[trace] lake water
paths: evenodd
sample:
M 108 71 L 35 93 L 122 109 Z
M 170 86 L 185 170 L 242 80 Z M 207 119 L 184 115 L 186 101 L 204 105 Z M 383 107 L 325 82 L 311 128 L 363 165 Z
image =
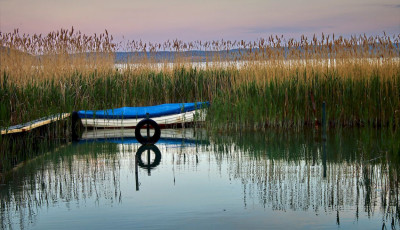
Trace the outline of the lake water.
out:
M 1 229 L 222 229 L 384 229 L 399 228 L 399 173 L 400 155 L 399 134 L 389 131 L 349 129 L 328 132 L 326 143 L 321 138 L 321 133 L 313 130 L 296 132 L 286 131 L 211 133 L 201 129 L 183 129 L 179 130 L 162 130 L 162 139 L 154 146 L 142 146 L 133 138 L 134 130 L 102 130 L 85 132 L 80 141 L 63 145 L 24 163 L 9 173 L 4 184 L 0 185 L 1 208 L 0 213 Z

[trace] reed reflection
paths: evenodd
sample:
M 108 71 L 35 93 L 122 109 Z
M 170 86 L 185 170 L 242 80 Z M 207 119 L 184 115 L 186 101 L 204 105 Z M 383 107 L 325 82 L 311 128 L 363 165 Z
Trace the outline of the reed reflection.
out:
M 383 224 L 400 227 L 399 191 L 400 161 L 400 138 L 399 134 L 374 130 L 346 130 L 342 132 L 331 132 L 328 136 L 326 142 L 319 139 L 320 134 L 312 132 L 289 133 L 281 132 L 259 133 L 255 134 L 251 132 L 225 135 L 217 135 L 213 137 L 213 149 L 218 155 L 217 159 L 222 166 L 227 160 L 228 172 L 233 178 L 241 181 L 243 186 L 243 199 L 245 208 L 247 206 L 249 197 L 256 198 L 263 207 L 279 211 L 312 211 L 317 214 L 324 213 L 336 213 L 336 222 L 339 226 L 341 222 L 341 213 L 350 210 L 354 210 L 354 219 L 358 220 L 362 211 L 369 218 L 381 213 Z
M 90 203 L 96 206 L 103 205 L 114 205 L 122 202 L 122 197 L 120 179 L 120 175 L 121 161 L 118 155 L 119 150 L 115 144 L 106 143 L 98 144 L 93 143 L 85 144 L 75 143 L 59 147 L 56 151 L 47 153 L 32 159 L 10 172 L 4 185 L 0 187 L 0 220 L 1 224 L 0 229 L 23 229 L 36 222 L 36 219 L 43 209 L 50 209 L 56 207 L 60 207 L 76 208 L 83 204 Z
M 328 133 L 326 142 L 320 141 L 320 135 L 312 131 L 292 133 L 278 131 L 258 132 L 219 133 L 206 135 L 200 132 L 203 138 L 201 142 L 194 140 L 194 132 L 187 130 L 184 138 L 171 131 L 158 146 L 141 146 L 131 137 L 117 137 L 116 131 L 104 130 L 109 138 L 100 138 L 99 133 L 87 135 L 88 139 L 61 147 L 57 150 L 33 159 L 14 171 L 10 180 L 0 187 L 0 214 L 1 228 L 7 228 L 8 223 L 13 223 L 21 228 L 34 222 L 41 209 L 62 206 L 79 209 L 79 204 L 93 202 L 98 206 L 111 206 L 125 202 L 135 189 L 142 192 L 134 193 L 133 200 L 142 195 L 145 188 L 154 191 L 173 185 L 174 194 L 187 193 L 175 187 L 175 178 L 184 186 L 193 182 L 193 177 L 205 175 L 220 178 L 219 183 L 229 184 L 233 181 L 238 181 L 238 188 L 243 196 L 234 198 L 231 202 L 238 202 L 245 208 L 253 203 L 265 209 L 280 211 L 298 211 L 315 215 L 329 215 L 336 218 L 336 224 L 341 225 L 351 216 L 356 222 L 360 219 L 380 219 L 385 226 L 399 227 L 400 214 L 399 210 L 400 146 L 399 133 L 395 135 L 374 130 L 334 132 Z M 195 181 L 203 186 L 214 186 L 207 180 Z M 139 175 L 149 174 L 153 177 L 139 179 Z M 146 182 L 146 187 L 141 187 L 140 181 Z M 182 177 L 183 173 L 192 177 Z M 173 182 L 167 179 L 173 177 Z M 209 194 L 211 200 L 214 194 Z M 123 131 L 129 134 L 129 130 Z

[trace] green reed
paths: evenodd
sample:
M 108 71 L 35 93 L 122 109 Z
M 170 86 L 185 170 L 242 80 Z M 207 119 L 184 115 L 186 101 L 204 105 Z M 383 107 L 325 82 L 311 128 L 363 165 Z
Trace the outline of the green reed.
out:
M 255 73 L 250 71 L 246 73 L 237 69 L 222 69 L 200 70 L 193 68 L 180 68 L 170 72 L 159 72 L 152 70 L 133 72 L 112 72 L 100 75 L 93 73 L 86 77 L 77 73 L 58 81 L 54 79 L 34 82 L 21 86 L 8 81 L 11 76 L 3 72 L 0 96 L 2 101 L 0 109 L 1 116 L 0 127 L 6 127 L 53 114 L 80 110 L 105 109 L 127 106 L 142 106 L 166 103 L 204 101 L 211 101 L 211 106 L 208 112 L 208 123 L 211 127 L 232 129 L 258 129 L 268 127 L 295 127 L 312 126 L 319 123 L 322 101 L 327 103 L 327 119 L 330 126 L 349 126 L 400 127 L 400 69 L 389 76 L 383 77 L 374 72 L 362 77 L 342 77 L 335 69 L 323 72 L 317 70 L 310 73 L 305 69 L 294 71 L 286 78 L 270 76 L 268 70 L 259 70 Z M 263 81 L 256 79 L 255 74 L 266 74 Z M 245 74 L 250 74 L 243 80 Z

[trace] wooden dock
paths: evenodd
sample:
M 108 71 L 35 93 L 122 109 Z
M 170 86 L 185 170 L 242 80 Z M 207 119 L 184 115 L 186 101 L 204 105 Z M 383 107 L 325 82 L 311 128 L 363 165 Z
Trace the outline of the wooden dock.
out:
M 5 129 L 1 129 L 1 135 L 8 134 L 19 133 L 29 131 L 38 127 L 46 125 L 56 121 L 65 119 L 71 115 L 70 113 L 59 113 L 61 114 L 57 114 L 45 117 L 32 121 L 26 123 L 13 126 L 8 127 L 10 128 Z

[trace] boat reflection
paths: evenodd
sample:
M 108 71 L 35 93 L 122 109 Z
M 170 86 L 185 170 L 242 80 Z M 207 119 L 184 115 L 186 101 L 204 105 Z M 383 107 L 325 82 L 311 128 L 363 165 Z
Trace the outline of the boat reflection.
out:
M 176 145 L 184 145 L 209 144 L 208 138 L 205 130 L 201 129 L 162 129 L 161 133 L 161 137 L 157 144 Z M 80 142 L 105 142 L 121 144 L 139 144 L 135 137 L 135 129 L 95 129 L 83 132 Z
M 156 143 L 164 146 L 175 147 L 182 149 L 184 147 L 209 144 L 208 138 L 204 130 L 188 129 L 163 129 L 161 132 L 161 139 Z M 79 143 L 84 144 L 89 142 L 104 143 L 110 143 L 121 144 L 125 146 L 140 144 L 135 137 L 135 129 L 95 129 L 93 130 L 86 130 L 82 135 Z M 139 191 L 140 184 L 139 179 L 138 167 L 145 169 L 150 177 L 151 174 L 151 170 L 157 167 L 161 162 L 161 157 L 162 157 L 160 149 L 155 145 L 143 145 L 135 152 L 135 171 L 136 191 Z M 197 163 L 199 158 L 196 155 Z M 186 158 L 185 153 L 183 158 Z M 174 184 L 175 182 L 175 176 L 174 178 Z

